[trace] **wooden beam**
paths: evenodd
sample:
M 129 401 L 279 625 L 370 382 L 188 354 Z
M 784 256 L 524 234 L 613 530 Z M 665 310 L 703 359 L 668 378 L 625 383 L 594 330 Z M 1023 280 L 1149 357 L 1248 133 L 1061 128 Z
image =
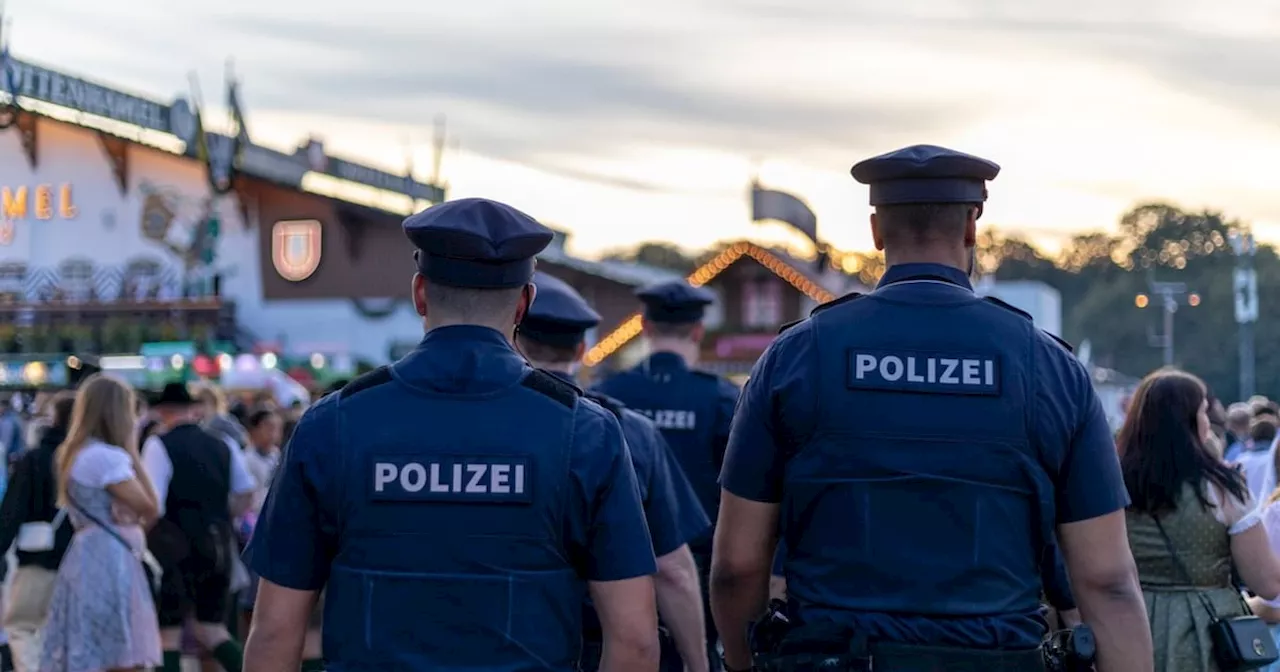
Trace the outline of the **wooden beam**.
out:
M 38 166 L 37 139 L 38 120 L 36 115 L 27 113 L 18 113 L 15 125 L 19 132 L 21 142 L 31 168 L 34 169 Z
M 128 163 L 129 151 L 129 141 L 99 131 L 97 135 L 110 163 L 116 182 L 121 194 L 126 194 L 128 190 L 129 178 Z

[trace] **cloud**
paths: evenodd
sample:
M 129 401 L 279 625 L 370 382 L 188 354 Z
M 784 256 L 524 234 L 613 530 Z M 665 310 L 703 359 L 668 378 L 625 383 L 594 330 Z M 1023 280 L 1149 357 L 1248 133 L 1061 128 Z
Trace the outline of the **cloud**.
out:
M 251 17 L 226 20 L 221 29 L 238 35 L 293 43 L 299 56 L 285 61 L 266 59 L 243 60 L 254 75 L 245 82 L 247 100 L 254 107 L 288 110 L 316 109 L 330 114 L 371 117 L 394 123 L 421 123 L 442 111 L 472 150 L 510 160 L 607 153 L 612 149 L 649 144 L 692 145 L 747 154 L 816 156 L 845 159 L 869 148 L 879 149 L 894 140 L 933 135 L 963 123 L 975 111 L 971 105 L 926 106 L 885 95 L 850 96 L 830 87 L 780 91 L 766 84 L 735 86 L 709 75 L 701 66 L 716 63 L 715 36 L 632 27 L 626 29 L 537 27 L 523 32 L 497 29 L 461 31 L 436 23 L 404 31 Z M 309 54 L 322 54 L 323 64 L 309 62 Z

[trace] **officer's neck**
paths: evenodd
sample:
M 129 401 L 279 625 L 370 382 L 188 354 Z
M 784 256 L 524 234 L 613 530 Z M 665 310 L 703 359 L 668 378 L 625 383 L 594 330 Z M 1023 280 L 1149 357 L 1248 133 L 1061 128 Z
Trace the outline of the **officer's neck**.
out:
M 650 336 L 649 341 L 649 353 L 653 354 L 665 352 L 675 354 L 681 357 L 687 366 L 694 366 L 698 363 L 700 347 L 698 343 L 684 338 L 654 337 Z
M 529 360 L 530 365 L 534 367 L 548 372 L 562 374 L 572 379 L 575 374 L 575 364 L 567 362 L 542 362 L 533 360 Z
M 423 319 L 424 332 L 429 332 L 436 329 L 453 326 L 472 326 L 489 328 L 499 332 L 509 342 L 514 342 L 514 337 L 515 327 L 514 323 L 503 325 L 482 323 L 474 320 L 463 320 L 448 318 L 444 318 L 432 319 L 429 317 Z
M 934 264 L 952 267 L 968 273 L 970 254 L 968 248 L 962 247 L 938 246 L 894 250 L 886 247 L 884 254 L 886 267 L 890 267 L 903 264 Z

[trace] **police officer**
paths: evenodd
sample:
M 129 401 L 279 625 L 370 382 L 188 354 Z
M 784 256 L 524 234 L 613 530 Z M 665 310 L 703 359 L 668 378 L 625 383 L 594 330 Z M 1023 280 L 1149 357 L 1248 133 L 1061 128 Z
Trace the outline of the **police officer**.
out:
M 888 267 L 874 292 L 850 295 L 816 308 L 809 318 L 785 330 L 756 364 L 735 416 L 721 480 L 724 491 L 715 543 L 712 601 L 730 671 L 750 667 L 745 628 L 763 604 L 776 535 L 784 537 L 789 619 L 796 629 L 796 653 L 819 647 L 840 652 L 849 670 L 1042 670 L 1043 621 L 1039 611 L 1045 550 L 1056 531 L 1084 619 L 1098 634 L 1100 670 L 1152 670 L 1151 638 L 1122 517 L 1128 500 L 1108 425 L 1087 373 L 1065 344 L 1035 327 L 1029 316 L 999 301 L 975 297 L 971 284 L 977 221 L 998 166 L 984 159 L 935 146 L 914 146 L 858 163 L 851 172 L 858 181 L 870 184 L 872 236 Z
M 256 672 L 295 670 L 316 592 L 326 587 L 323 645 L 328 672 L 379 670 L 572 670 L 579 659 L 582 605 L 588 591 L 601 615 L 607 669 L 653 670 L 659 661 L 652 575 L 656 569 L 632 464 L 616 418 L 557 377 L 532 369 L 512 347 L 513 332 L 534 299 L 534 256 L 552 240 L 552 232 L 515 208 L 484 199 L 464 199 L 435 206 L 404 220 L 404 231 L 417 250 L 411 297 L 427 333 L 417 348 L 400 361 L 357 378 L 306 411 L 290 441 L 245 558 L 262 579 L 244 669 Z
M 644 305 L 643 329 L 651 355 L 635 367 L 607 378 L 597 386 L 598 391 L 619 400 L 653 420 L 660 430 L 692 485 L 710 520 L 716 521 L 720 498 L 717 480 L 739 391 L 735 385 L 716 375 L 695 369 L 705 331 L 702 322 L 706 308 L 715 299 L 710 292 L 681 280 L 653 284 L 636 293 Z M 701 572 L 705 589 L 710 564 L 711 534 L 690 543 Z M 716 632 L 708 611 L 707 618 L 709 666 L 713 671 L 719 668 Z
M 711 526 L 681 469 L 669 461 L 667 444 L 653 422 L 613 399 L 593 391 L 585 396 L 612 412 L 620 420 L 637 478 L 658 566 L 655 584 L 659 613 L 671 636 L 663 638 L 663 670 L 678 672 L 686 669 L 681 659 L 690 661 L 688 672 L 706 671 L 704 605 L 696 566 L 687 541 L 704 537 Z M 517 331 L 517 346 L 533 365 L 573 385 L 573 372 L 584 354 L 586 332 L 600 322 L 600 317 L 573 288 L 557 278 L 539 271 L 534 277 L 537 296 Z M 594 611 L 588 608 L 585 615 L 583 671 L 598 670 L 600 649 L 599 622 Z

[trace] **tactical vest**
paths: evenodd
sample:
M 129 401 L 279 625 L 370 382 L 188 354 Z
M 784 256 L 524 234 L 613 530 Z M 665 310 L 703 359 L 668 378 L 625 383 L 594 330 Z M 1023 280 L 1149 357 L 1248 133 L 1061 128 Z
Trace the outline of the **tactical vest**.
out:
M 338 401 L 343 451 L 349 457 L 342 470 L 344 483 L 339 520 L 341 532 L 327 589 L 325 611 L 325 650 L 330 670 L 473 669 L 506 670 L 571 669 L 578 659 L 585 583 L 575 569 L 585 562 L 564 544 L 564 523 L 574 491 L 569 473 L 576 414 L 581 411 L 578 390 L 542 372 L 531 372 L 520 385 L 484 395 L 445 394 L 405 388 L 383 369 L 347 385 Z
M 604 392 L 620 400 L 629 408 L 653 420 L 669 446 L 672 454 L 692 486 L 709 519 L 714 523 L 717 518 L 720 498 L 719 473 L 723 456 L 715 453 L 714 435 L 719 403 L 717 379 L 711 374 L 689 369 L 672 372 L 670 380 L 656 380 L 647 375 L 642 365 L 608 380 L 602 387 Z M 690 546 L 709 548 L 709 535 Z
M 838 611 L 958 618 L 1036 613 L 1041 586 L 1039 564 L 1051 516 L 1043 504 L 1053 502 L 1050 482 L 1030 435 L 1035 371 L 1032 364 L 1038 336 L 1031 320 L 983 300 L 957 285 L 934 281 L 924 288 L 905 283 L 886 286 L 869 295 L 816 312 L 810 320 L 816 351 L 811 373 L 816 381 L 816 428 L 787 462 L 783 516 L 789 596 L 799 604 Z

